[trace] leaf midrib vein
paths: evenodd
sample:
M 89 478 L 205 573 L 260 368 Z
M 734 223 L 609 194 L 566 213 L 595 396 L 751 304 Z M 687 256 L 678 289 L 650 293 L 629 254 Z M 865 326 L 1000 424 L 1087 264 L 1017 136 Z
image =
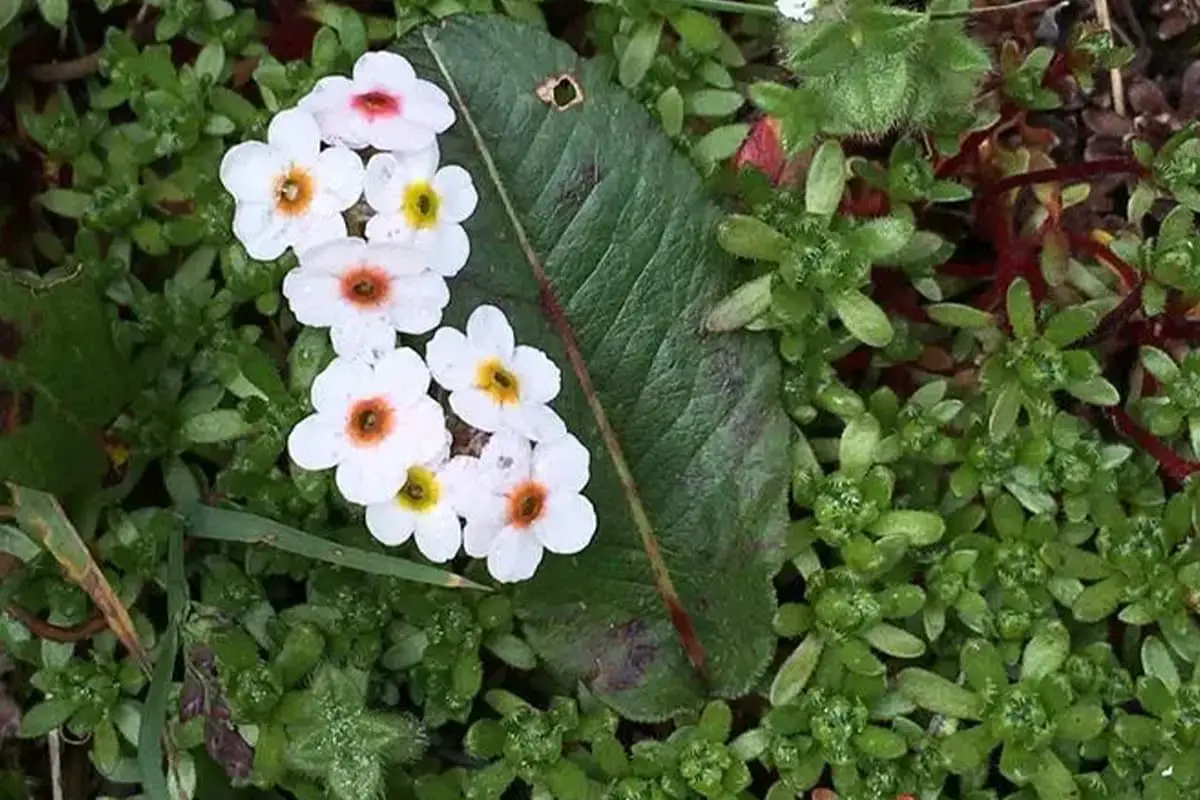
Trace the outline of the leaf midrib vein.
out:
M 575 374 L 616 472 L 652 571 L 657 589 L 667 607 L 672 624 L 676 622 L 674 611 L 687 615 L 662 556 L 653 528 L 615 431 L 596 392 L 589 372 L 564 311 L 559 307 L 559 314 L 548 321 L 562 343 L 568 360 Z M 478 152 L 517 238 L 518 243 L 539 287 L 549 301 L 558 304 L 543 266 L 517 213 L 491 153 L 447 65 L 435 45 L 434 37 L 428 28 L 423 33 L 424 42 L 463 117 L 463 121 Z M 693 668 L 704 675 L 704 653 L 699 641 L 684 641 L 684 633 L 676 623 L 676 629 Z M 688 625 L 694 633 L 694 627 L 688 619 Z

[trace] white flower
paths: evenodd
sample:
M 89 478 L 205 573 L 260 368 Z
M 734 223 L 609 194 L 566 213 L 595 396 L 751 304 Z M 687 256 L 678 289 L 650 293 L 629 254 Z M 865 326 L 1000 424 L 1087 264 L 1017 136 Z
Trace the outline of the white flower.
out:
M 423 257 L 411 247 L 390 243 L 368 243 L 359 238 L 343 237 L 302 252 L 299 257 L 299 267 L 289 272 L 283 281 L 283 293 L 298 321 L 313 327 L 329 327 L 335 352 L 346 357 L 375 358 L 395 348 L 395 331 L 418 335 L 432 330 L 441 320 L 442 311 L 449 301 L 449 292 L 444 278 L 425 269 Z
M 293 462 L 307 471 L 337 467 L 335 479 L 340 492 L 349 501 L 365 505 L 389 499 L 404 484 L 409 467 L 434 461 L 445 447 L 445 415 L 439 404 L 427 395 L 430 374 L 418 354 L 407 347 L 390 352 L 374 364 L 339 356 L 315 379 L 310 396 L 316 413 L 301 421 L 291 432 L 287 445 Z
M 776 0 L 776 6 L 779 14 L 790 20 L 809 24 L 813 19 L 818 0 Z
M 467 320 L 466 334 L 451 328 L 441 327 L 427 344 L 426 357 L 434 379 L 449 392 L 450 407 L 459 418 L 477 429 L 489 432 L 512 430 L 534 441 L 548 441 L 565 435 L 567 429 L 561 418 L 546 405 L 560 390 L 561 372 L 545 354 L 535 348 L 515 345 L 513 332 L 503 312 L 486 304 L 476 309 Z
M 435 144 L 423 150 L 407 154 L 380 153 L 372 157 L 367 166 L 364 183 L 366 201 L 379 213 L 367 222 L 365 233 L 370 240 L 391 240 L 409 243 L 426 253 L 434 270 L 446 276 L 453 276 L 466 264 L 470 251 L 469 239 L 461 223 L 473 213 L 479 199 L 468 171 L 455 165 L 438 168 L 439 150 Z
M 574 554 L 586 547 L 595 534 L 597 519 L 592 503 L 580 493 L 589 479 L 589 453 L 575 437 L 567 435 L 552 442 L 544 442 L 532 447 L 526 439 L 510 432 L 493 435 L 476 462 L 463 468 L 473 491 L 463 497 L 465 517 L 464 543 L 467 554 L 476 558 L 486 557 L 488 572 L 498 581 L 511 582 L 529 579 L 539 566 L 544 550 L 559 554 Z
M 469 487 L 461 479 L 465 459 L 457 459 L 452 463 L 448 462 L 450 435 L 447 431 L 443 451 L 433 460 L 409 467 L 403 484 L 392 498 L 366 506 L 366 525 L 373 536 L 382 543 L 393 546 L 402 544 L 415 534 L 416 546 L 426 558 L 438 564 L 447 561 L 456 555 L 462 544 L 462 527 L 457 509 L 461 502 L 456 498 Z
M 320 134 L 315 121 L 307 112 L 293 109 L 278 113 L 269 124 L 267 142 L 250 141 L 236 145 L 223 156 L 219 171 L 220 181 L 237 201 L 232 231 L 253 259 L 266 260 L 277 258 L 290 246 L 298 251 L 347 234 L 342 213 L 361 197 L 364 170 L 361 158 L 349 150 L 337 147 L 321 151 Z
M 318 81 L 311 92 L 300 101 L 299 106 L 311 112 L 319 123 L 322 136 L 327 142 L 358 149 L 368 146 L 383 150 L 411 151 L 426 148 L 435 141 L 435 136 L 447 130 L 454 122 L 455 116 L 446 93 L 430 82 L 418 79 L 410 63 L 398 54 L 380 51 L 364 53 L 355 64 L 352 78 L 329 76 Z

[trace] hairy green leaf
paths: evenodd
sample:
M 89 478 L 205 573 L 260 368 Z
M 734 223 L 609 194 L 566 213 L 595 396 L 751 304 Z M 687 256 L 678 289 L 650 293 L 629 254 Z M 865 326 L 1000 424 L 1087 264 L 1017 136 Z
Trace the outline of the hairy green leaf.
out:
M 969 719 L 977 719 L 982 712 L 982 702 L 978 695 L 933 672 L 918 668 L 909 668 L 900 672 L 898 677 L 900 692 L 919 706 L 931 711 L 953 717 Z
M 767 340 L 703 332 L 707 311 L 734 287 L 734 270 L 712 235 L 720 211 L 706 199 L 700 178 L 635 100 L 609 82 L 605 64 L 588 62 L 545 33 L 495 17 L 456 17 L 441 27 L 425 29 L 401 44 L 420 76 L 445 87 L 459 116 L 457 125 L 438 141 L 445 160 L 468 168 L 479 188 L 480 208 L 466 225 L 474 243 L 472 260 L 456 279 L 447 321 L 457 323 L 478 303 L 498 303 L 509 316 L 520 342 L 544 349 L 564 370 L 563 389 L 554 406 L 592 453 L 592 478 L 586 492 L 600 513 L 596 541 L 576 557 L 546 557 L 534 579 L 516 589 L 515 604 L 528 640 L 554 673 L 571 682 L 581 681 L 628 717 L 655 720 L 700 703 L 706 694 L 731 697 L 745 693 L 765 669 L 776 644 L 771 625 L 776 599 L 769 579 L 781 560 L 789 469 L 789 425 L 779 402 L 779 365 Z M 571 83 L 577 102 L 567 107 L 542 88 Z

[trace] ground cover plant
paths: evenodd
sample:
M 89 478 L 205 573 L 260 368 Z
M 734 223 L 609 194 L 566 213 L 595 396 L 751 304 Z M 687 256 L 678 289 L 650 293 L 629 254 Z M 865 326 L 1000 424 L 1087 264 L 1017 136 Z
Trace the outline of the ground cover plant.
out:
M 0 798 L 415 798 L 921 798 L 1190 798 L 1200 793 L 1200 492 L 1200 238 L 1200 69 L 1193 57 L 1200 14 L 1188 3 L 823 0 L 561 0 L 271 1 L 0 0 Z

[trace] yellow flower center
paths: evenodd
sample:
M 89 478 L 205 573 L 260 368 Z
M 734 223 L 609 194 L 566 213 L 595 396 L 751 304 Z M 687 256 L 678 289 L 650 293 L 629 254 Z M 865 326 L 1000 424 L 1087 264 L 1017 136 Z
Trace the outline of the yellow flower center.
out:
M 413 466 L 408 469 L 406 481 L 395 497 L 396 503 L 408 510 L 418 512 L 426 512 L 437 506 L 440 495 L 440 486 L 433 472 L 423 467 Z
M 519 382 L 516 376 L 501 363 L 499 359 L 492 358 L 481 362 L 477 368 L 475 385 L 490 396 L 501 405 L 516 404 L 519 399 Z
M 292 167 L 277 178 L 275 189 L 275 204 L 278 211 L 287 216 L 297 216 L 307 211 L 312 202 L 314 193 L 314 180 L 307 170 L 297 167 Z
M 402 205 L 403 214 L 409 226 L 415 229 L 427 229 L 436 226 L 440 201 L 437 194 L 429 183 L 424 181 L 418 181 L 408 185 L 405 189 Z

